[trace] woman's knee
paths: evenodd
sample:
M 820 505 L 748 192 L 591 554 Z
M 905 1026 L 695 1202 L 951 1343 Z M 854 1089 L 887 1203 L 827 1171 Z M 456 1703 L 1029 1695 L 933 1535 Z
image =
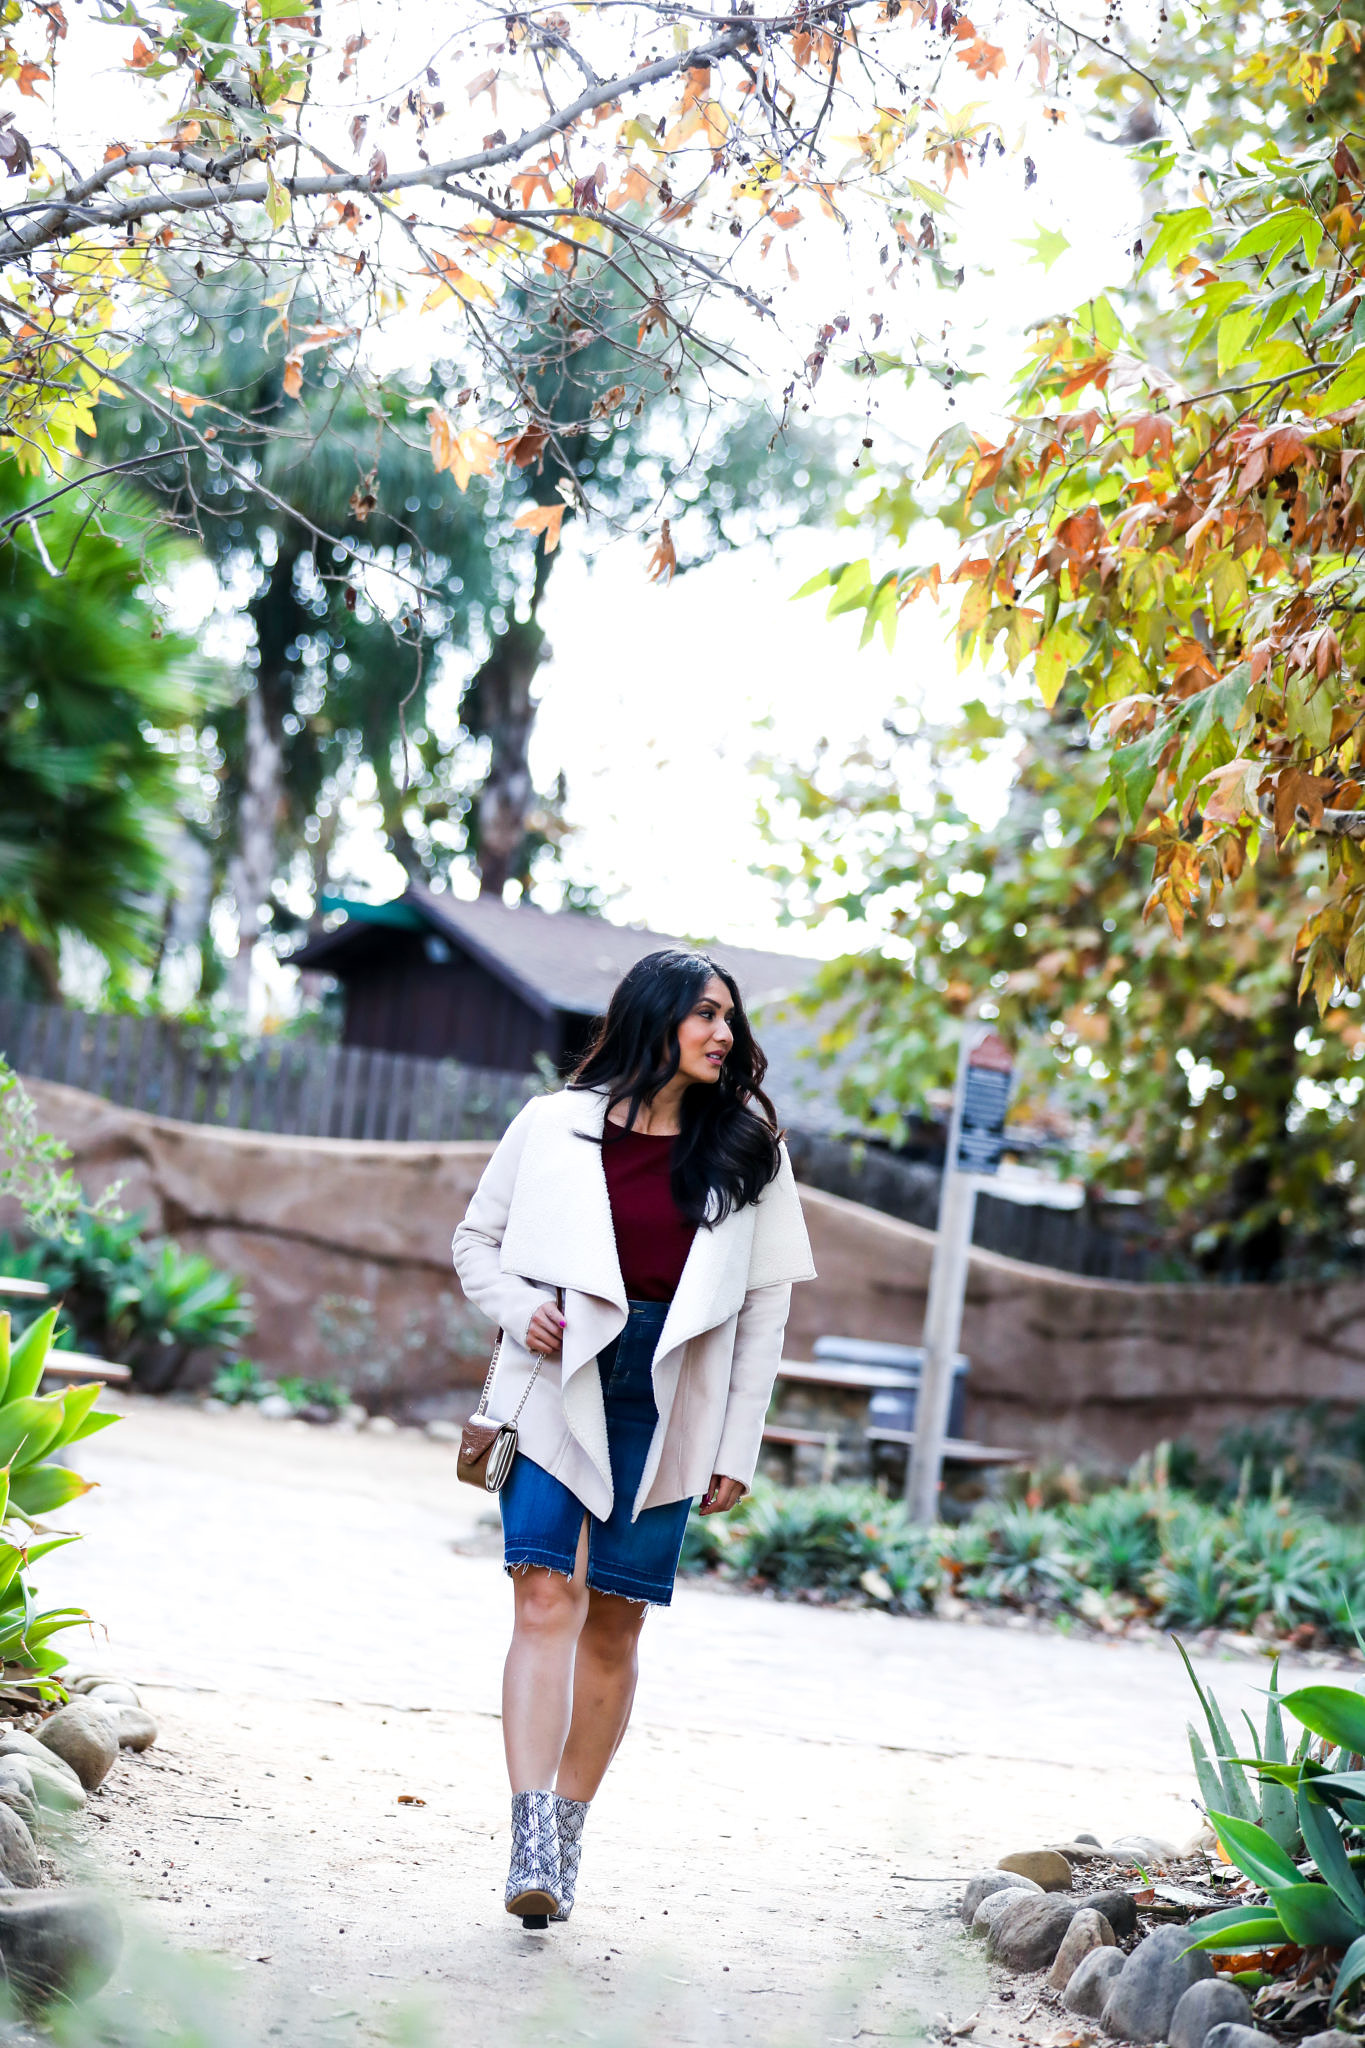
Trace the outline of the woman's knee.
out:
M 518 1632 L 537 1635 L 574 1634 L 581 1628 L 587 1607 L 587 1590 L 561 1574 L 540 1568 L 532 1568 L 515 1576 L 515 1625 Z
M 628 1662 L 634 1657 L 647 1610 L 647 1606 L 615 1595 L 605 1595 L 595 1591 L 590 1596 L 582 1641 L 606 1661 Z

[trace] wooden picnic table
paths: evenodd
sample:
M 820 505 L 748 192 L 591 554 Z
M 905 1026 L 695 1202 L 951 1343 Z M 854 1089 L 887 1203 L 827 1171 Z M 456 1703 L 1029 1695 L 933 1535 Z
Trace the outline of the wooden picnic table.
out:
M 1027 1454 L 1020 1451 L 991 1446 L 964 1439 L 944 1438 L 943 1457 L 945 1463 L 982 1467 L 1003 1467 L 1027 1462 Z M 915 1432 L 870 1424 L 865 1431 L 866 1440 L 905 1447 L 907 1455 L 915 1443 Z

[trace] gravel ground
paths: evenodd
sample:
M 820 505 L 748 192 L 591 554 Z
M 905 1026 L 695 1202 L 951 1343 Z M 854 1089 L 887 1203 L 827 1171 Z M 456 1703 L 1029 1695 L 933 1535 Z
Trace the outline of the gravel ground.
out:
M 506 1802 L 496 1701 L 509 1604 L 484 1500 L 454 1483 L 453 1450 L 414 1433 L 356 1435 L 131 1398 L 126 1421 L 85 1447 L 81 1468 L 101 1485 L 66 1516 L 91 1539 L 43 1561 L 41 1595 L 86 1604 L 109 1633 L 75 1655 L 131 1678 L 162 1725 L 159 1746 L 116 1767 L 84 1827 L 93 1854 L 159 1938 L 224 1954 L 255 2028 L 304 2039 L 375 2039 L 415 1997 L 431 2012 L 434 2038 L 497 2047 L 526 2040 L 810 2044 L 902 2035 L 982 2010 L 987 1994 L 982 1957 L 949 1917 L 963 1878 L 1003 1853 L 1091 1830 L 1105 1839 L 1138 1829 L 1182 1841 L 1196 1824 L 1184 1732 L 1190 1701 L 1180 1662 L 1166 1647 L 805 1607 L 688 1584 L 646 1627 L 635 1724 L 591 1819 L 578 1907 L 570 1926 L 531 1936 L 501 1912 Z M 1239 1657 L 1203 1666 L 1230 1710 L 1255 1705 L 1265 1666 Z

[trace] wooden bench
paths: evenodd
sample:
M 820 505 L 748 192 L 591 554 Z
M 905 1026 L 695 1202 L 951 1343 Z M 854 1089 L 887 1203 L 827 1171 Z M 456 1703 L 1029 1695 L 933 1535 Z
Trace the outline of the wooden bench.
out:
M 772 1422 L 765 1424 L 762 1441 L 794 1452 L 797 1448 L 811 1447 L 822 1451 L 820 1480 L 826 1485 L 832 1478 L 838 1453 L 840 1440 L 838 1431 L 825 1431 L 793 1425 Z
M 981 1467 L 1002 1467 L 1028 1463 L 1028 1453 L 990 1446 L 964 1439 L 945 1438 L 943 1445 L 943 1463 Z M 904 1448 L 908 1454 L 915 1441 L 915 1432 L 871 1425 L 864 1432 L 868 1443 L 881 1443 Z
M 33 1280 L 0 1276 L 0 1296 L 17 1297 L 32 1299 L 46 1299 L 52 1290 L 44 1283 Z
M 50 1351 L 44 1365 L 43 1377 L 77 1383 L 99 1380 L 112 1384 L 128 1384 L 132 1378 L 130 1368 L 122 1364 L 106 1361 L 87 1354 L 60 1350 Z

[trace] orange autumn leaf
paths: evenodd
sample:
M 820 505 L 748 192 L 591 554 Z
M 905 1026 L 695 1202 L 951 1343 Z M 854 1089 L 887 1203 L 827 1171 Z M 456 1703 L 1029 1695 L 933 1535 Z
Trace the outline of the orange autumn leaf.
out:
M 562 503 L 556 505 L 529 506 L 513 520 L 514 526 L 534 533 L 542 538 L 546 555 L 553 553 L 559 544 L 561 527 L 566 508 Z
M 170 385 L 164 385 L 158 387 L 187 417 L 191 417 L 199 406 L 214 402 L 207 397 Z
M 430 450 L 434 468 L 438 471 L 448 471 L 461 492 L 465 492 L 472 475 L 490 475 L 498 454 L 498 445 L 494 437 L 478 427 L 459 432 L 441 407 L 434 407 L 429 417 Z
M 776 210 L 769 216 L 778 228 L 789 229 L 799 223 L 802 218 L 799 208 L 793 206 Z
M 49 73 L 36 63 L 26 61 L 21 64 L 17 78 L 18 85 L 21 96 L 40 97 L 35 90 L 37 82 L 46 82 L 49 78 Z
M 283 375 L 283 388 L 286 395 L 296 399 L 300 397 L 303 379 L 303 362 L 301 353 L 295 351 L 286 356 Z
M 144 69 L 156 61 L 156 53 L 148 47 L 140 36 L 135 41 L 133 53 L 127 61 L 126 68 Z
M 663 583 L 670 583 L 677 569 L 676 552 L 671 537 L 670 521 L 665 518 L 662 523 L 659 538 L 650 557 L 649 572 L 650 580 Z

